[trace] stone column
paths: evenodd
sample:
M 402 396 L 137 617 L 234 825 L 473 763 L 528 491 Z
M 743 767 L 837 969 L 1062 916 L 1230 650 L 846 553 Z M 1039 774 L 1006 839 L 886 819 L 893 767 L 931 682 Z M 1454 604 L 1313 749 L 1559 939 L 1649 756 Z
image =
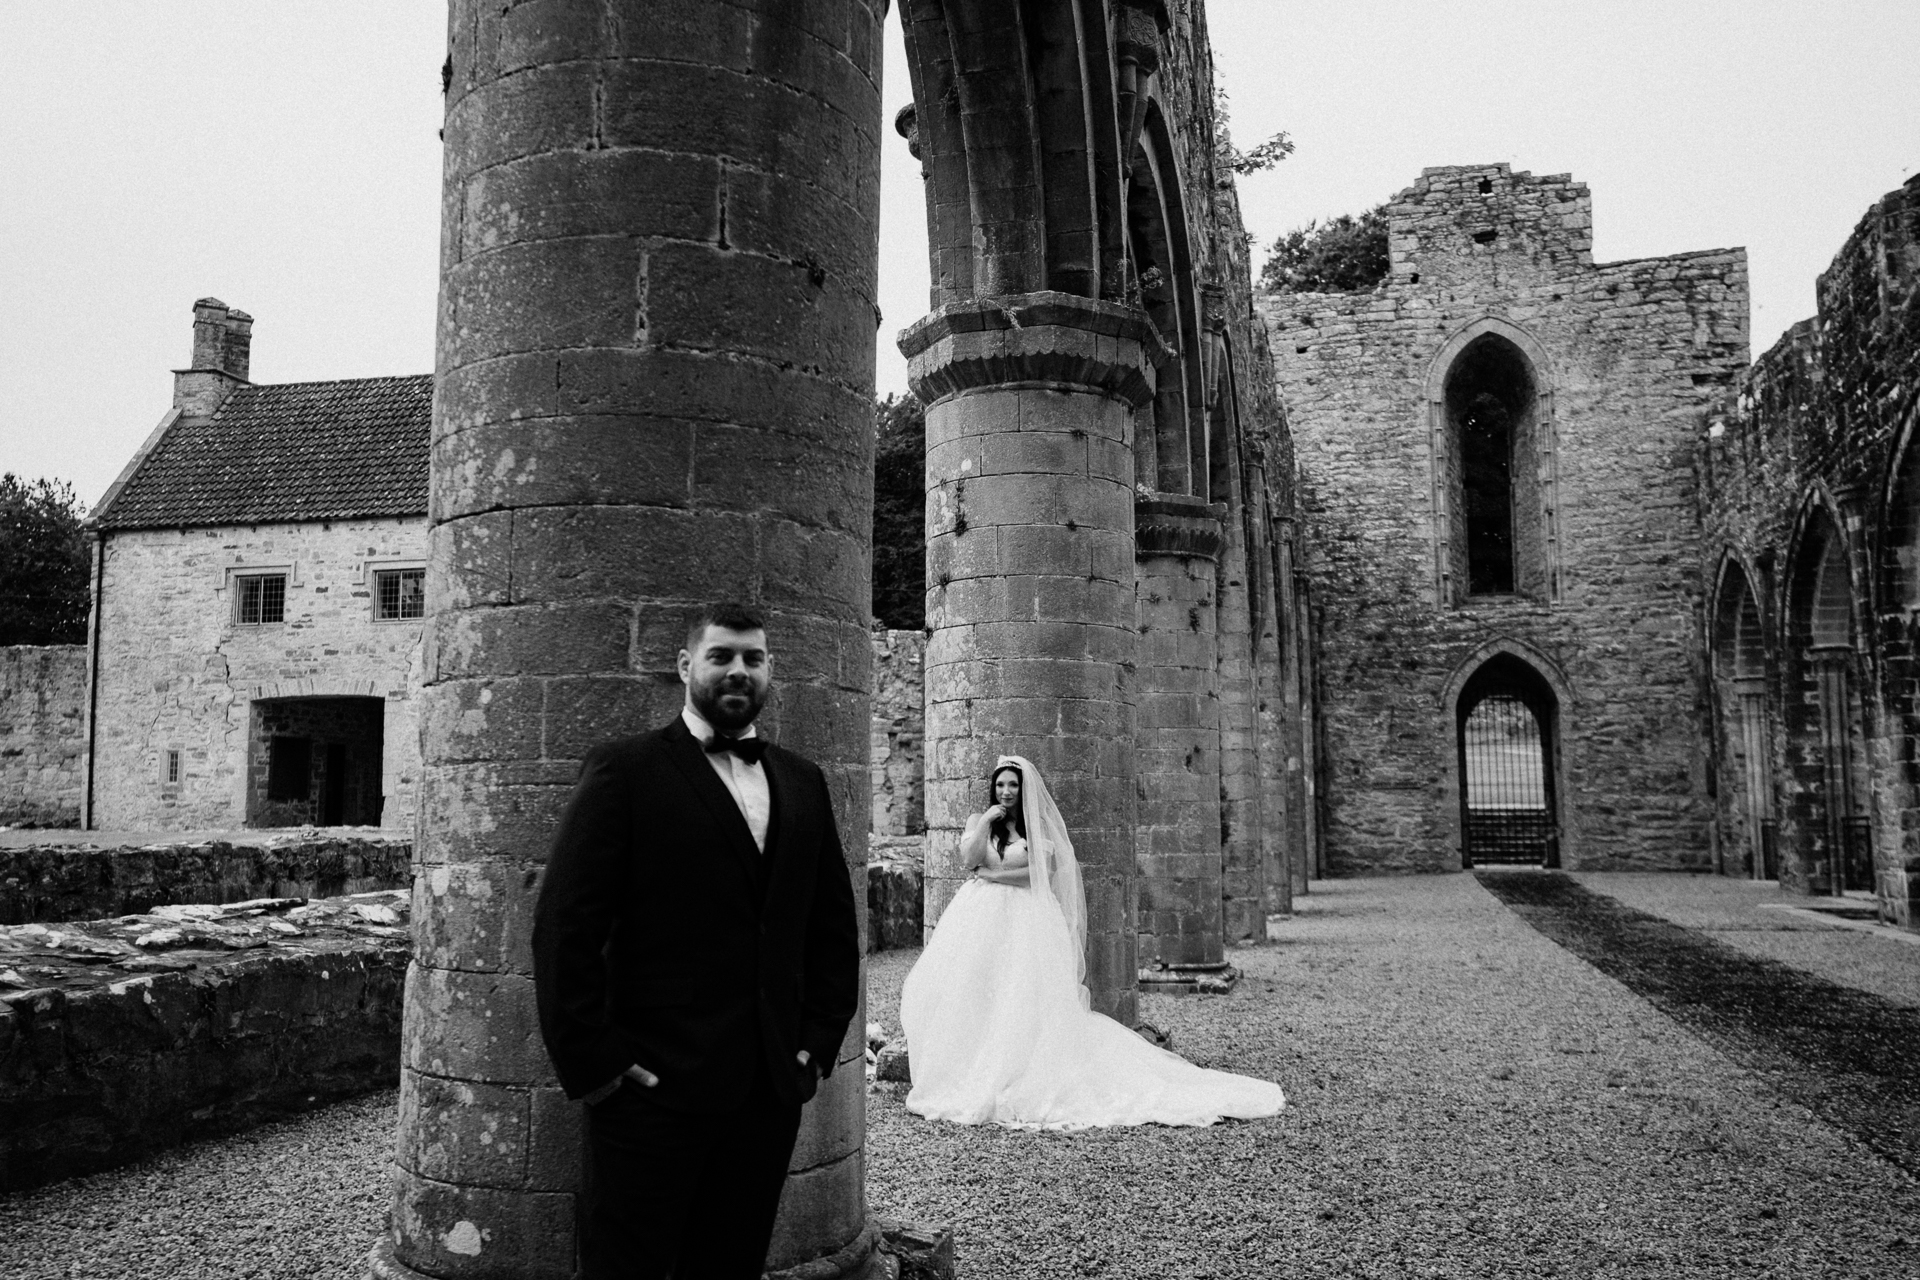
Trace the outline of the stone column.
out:
M 1189 987 L 1197 975 L 1225 970 L 1222 928 L 1221 791 L 1216 582 L 1225 506 L 1187 495 L 1159 494 L 1136 501 L 1137 615 L 1140 638 L 1138 721 L 1135 741 L 1140 803 L 1136 827 L 1141 982 L 1158 970 L 1178 986 Z
M 767 614 L 777 690 L 761 724 L 826 769 L 853 875 L 865 858 L 871 441 L 881 0 L 827 4 L 614 0 L 592 6 L 455 0 L 451 4 L 438 364 L 433 429 L 421 794 L 392 1227 L 371 1258 L 375 1276 L 535 1280 L 573 1275 L 582 1111 L 557 1089 L 536 1028 L 528 945 L 530 914 L 551 835 L 584 753 L 597 742 L 665 724 L 683 699 L 672 668 L 688 617 L 706 600 L 737 597 Z M 865 1265 L 872 1244 L 864 1213 L 862 1020 L 857 1017 L 837 1070 L 807 1112 L 769 1265 L 825 1278 Z
M 928 570 L 926 925 L 931 928 L 960 882 L 958 840 L 968 814 L 985 808 L 991 763 L 1001 754 L 1026 755 L 1043 771 L 1070 828 L 1085 878 L 1089 919 L 1088 982 L 1094 1008 L 1131 1026 L 1136 1019 L 1135 944 L 1132 925 L 1135 777 L 1130 667 L 1134 660 L 1133 436 L 1135 411 L 1151 402 L 1161 342 L 1142 314 L 1123 306 L 1055 292 L 945 305 L 901 335 L 912 385 L 927 406 Z

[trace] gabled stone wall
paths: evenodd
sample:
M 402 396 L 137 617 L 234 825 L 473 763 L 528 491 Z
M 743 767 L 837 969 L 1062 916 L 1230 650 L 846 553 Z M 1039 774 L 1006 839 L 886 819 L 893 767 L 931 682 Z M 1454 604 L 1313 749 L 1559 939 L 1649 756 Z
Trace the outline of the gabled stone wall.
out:
M 353 696 L 385 699 L 380 826 L 410 831 L 420 754 L 411 693 L 418 683 L 421 620 L 381 621 L 374 618 L 374 569 L 425 563 L 425 521 L 417 518 L 276 524 L 254 527 L 119 531 L 107 535 L 100 608 L 91 827 L 114 830 L 235 829 L 247 823 L 253 700 Z M 269 568 L 289 573 L 284 623 L 247 626 L 234 622 L 232 573 Z M 164 773 L 167 751 L 180 752 L 180 780 L 170 785 Z
M 79 823 L 83 777 L 86 647 L 74 646 L 13 646 L 0 648 L 0 826 L 70 827 Z
M 1431 169 L 1388 205 L 1392 272 L 1372 293 L 1263 296 L 1276 376 L 1295 443 L 1321 659 L 1327 870 L 1333 874 L 1450 870 L 1461 865 L 1456 705 L 1462 680 L 1496 653 L 1516 654 L 1562 691 L 1556 765 L 1562 858 L 1567 866 L 1619 869 L 1709 866 L 1707 772 L 1700 757 L 1699 562 L 1692 452 L 1703 412 L 1746 364 L 1746 256 L 1738 249 L 1593 265 L 1589 198 L 1583 184 L 1487 165 Z M 1538 522 L 1514 541 L 1538 549 L 1540 572 L 1507 595 L 1471 595 L 1457 579 L 1453 540 L 1460 515 L 1440 403 L 1452 359 L 1483 334 L 1521 351 L 1534 370 L 1534 451 L 1522 480 L 1539 485 Z

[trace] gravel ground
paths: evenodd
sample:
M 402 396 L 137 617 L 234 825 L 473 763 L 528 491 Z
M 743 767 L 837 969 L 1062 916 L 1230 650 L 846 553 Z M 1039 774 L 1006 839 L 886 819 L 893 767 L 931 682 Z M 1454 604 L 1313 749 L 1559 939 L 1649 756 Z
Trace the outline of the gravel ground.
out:
M 1828 922 L 1801 911 L 1780 909 L 1824 901 L 1781 891 L 1770 882 L 1652 873 L 1577 873 L 1570 877 L 1590 890 L 1608 895 L 1625 905 L 1698 931 L 1749 955 L 1776 960 L 1841 985 L 1867 991 L 1895 1004 L 1920 1008 L 1920 935 L 1902 934 L 1886 925 L 1869 931 Z
M 366 1280 L 366 1254 L 384 1227 L 397 1091 L 391 1089 L 222 1140 L 191 1144 L 129 1167 L 0 1198 L 0 1278 L 25 1280 Z
M 1276 1079 L 1289 1091 L 1290 1109 L 1274 1120 L 1188 1131 L 1157 1128 L 1040 1135 L 932 1124 L 904 1111 L 901 1088 L 882 1085 L 870 1099 L 868 1196 L 877 1210 L 911 1221 L 951 1223 L 967 1279 L 1093 1275 L 1120 1277 L 1868 1277 L 1920 1276 L 1920 1186 L 1529 927 L 1466 876 L 1318 882 L 1278 947 L 1235 953 L 1248 976 L 1228 998 L 1147 997 L 1142 1010 L 1192 1060 Z M 873 969 L 876 989 L 900 967 L 886 956 Z
M 1317 883 L 1279 946 L 1235 953 L 1248 976 L 1230 997 L 1146 997 L 1142 1011 L 1192 1060 L 1279 1080 L 1290 1107 L 1277 1119 L 1194 1130 L 1155 1128 L 1040 1135 L 934 1124 L 904 1112 L 901 1087 L 878 1086 L 869 1098 L 868 1197 L 877 1213 L 954 1227 L 964 1280 L 1201 1277 L 1920 1277 L 1920 1185 L 1529 927 L 1466 875 Z M 10 1280 L 140 1277 L 362 1277 L 366 1249 L 382 1227 L 394 1097 L 387 1093 L 110 1173 L 0 1200 L 0 1275 Z M 870 966 L 870 1020 L 895 1026 L 898 987 L 915 952 L 877 955 Z

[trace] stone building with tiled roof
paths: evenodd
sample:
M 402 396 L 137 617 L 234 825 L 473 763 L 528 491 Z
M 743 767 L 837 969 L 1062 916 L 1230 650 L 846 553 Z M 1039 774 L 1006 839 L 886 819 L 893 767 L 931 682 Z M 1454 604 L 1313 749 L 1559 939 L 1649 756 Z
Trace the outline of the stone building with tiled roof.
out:
M 426 375 L 260 386 L 248 381 L 251 317 L 214 299 L 196 302 L 192 367 L 177 372 L 174 404 L 95 509 L 94 617 L 89 640 L 84 825 L 97 829 L 174 829 L 311 824 L 410 827 L 419 769 L 412 692 L 419 684 L 432 378 Z

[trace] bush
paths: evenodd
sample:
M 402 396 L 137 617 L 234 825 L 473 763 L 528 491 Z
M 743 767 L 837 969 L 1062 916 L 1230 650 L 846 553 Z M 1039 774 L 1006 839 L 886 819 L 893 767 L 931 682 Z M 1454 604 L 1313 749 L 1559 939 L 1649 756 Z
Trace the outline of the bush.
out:
M 1277 238 L 1261 272 L 1261 286 L 1275 292 L 1369 292 L 1387 276 L 1390 266 L 1387 225 L 1383 206 L 1378 206 L 1356 217 L 1343 214 L 1321 225 L 1317 220 Z
M 0 645 L 39 645 L 85 643 L 90 602 L 89 555 L 82 524 L 83 515 L 74 491 L 68 483 L 44 479 L 25 481 L 11 473 L 0 476 Z
M 876 450 L 874 480 L 872 608 L 876 625 L 903 630 L 920 630 L 925 628 L 925 412 L 917 398 L 910 393 L 897 397 L 889 395 L 877 401 L 875 408 Z

